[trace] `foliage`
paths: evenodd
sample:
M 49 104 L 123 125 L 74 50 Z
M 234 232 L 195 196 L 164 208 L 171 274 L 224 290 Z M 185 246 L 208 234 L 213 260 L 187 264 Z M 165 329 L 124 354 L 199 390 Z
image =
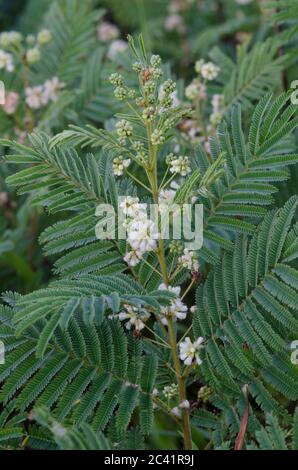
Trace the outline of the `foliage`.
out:
M 1 272 L 0 339 L 5 347 L 5 363 L 0 365 L 0 449 L 99 450 L 170 448 L 234 449 L 246 415 L 248 420 L 241 446 L 248 450 L 297 449 L 298 368 L 293 359 L 293 345 L 297 338 L 298 243 L 296 178 L 298 116 L 290 84 L 297 71 L 295 5 L 290 1 L 241 2 L 222 1 L 120 2 L 64 0 L 54 2 L 29 0 L 17 23 L 20 34 L 0 35 L 0 45 L 6 61 L 0 71 L 11 100 L 0 108 L 0 146 L 3 157 L 0 168 L 0 260 Z M 185 216 L 187 203 L 192 216 L 198 203 L 203 210 L 203 246 L 189 247 L 185 232 L 178 242 L 172 234 L 162 237 L 169 212 L 176 206 Z M 100 208 L 109 206 L 116 215 L 116 228 L 122 227 L 121 216 L 126 215 L 126 237 L 114 236 Z M 152 203 L 159 209 L 152 223 L 144 204 Z M 106 223 L 108 228 L 105 238 L 98 235 Z M 171 230 L 176 219 L 169 217 Z M 174 430 L 165 437 L 165 429 Z

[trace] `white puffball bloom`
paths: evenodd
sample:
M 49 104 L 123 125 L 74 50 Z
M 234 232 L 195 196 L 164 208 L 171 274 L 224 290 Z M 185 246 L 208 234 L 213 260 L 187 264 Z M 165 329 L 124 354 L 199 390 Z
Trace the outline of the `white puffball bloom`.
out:
M 199 269 L 199 263 L 196 257 L 196 253 L 187 249 L 184 249 L 183 254 L 178 260 L 179 263 L 185 268 L 191 270 L 189 271 L 193 271 L 197 272 Z
M 186 31 L 186 27 L 182 16 L 178 14 L 173 13 L 166 17 L 164 25 L 166 31 L 170 32 L 171 31 L 177 31 L 181 34 L 185 33 Z
M 40 51 L 38 47 L 34 47 L 34 48 L 29 49 L 26 54 L 26 58 L 29 64 L 34 64 L 40 60 L 41 56 L 41 55 Z
M 127 197 L 123 198 L 120 204 L 120 208 L 122 209 L 124 215 L 126 215 L 129 217 L 134 217 L 141 212 L 143 212 L 145 208 L 145 204 L 140 204 L 139 199 L 138 197 L 126 196 Z
M 40 31 L 37 36 L 37 41 L 40 45 L 44 45 L 48 43 L 52 40 L 52 35 L 51 31 L 47 29 L 44 29 Z
M 241 5 L 245 5 L 249 4 L 253 2 L 253 0 L 235 0 L 236 2 L 237 3 Z
M 13 58 L 11 54 L 6 52 L 2 50 L 0 50 L 0 69 L 4 69 L 8 72 L 12 72 L 14 69 Z
M 61 82 L 60 82 L 59 78 L 55 76 L 51 79 L 47 80 L 44 84 L 44 96 L 47 101 L 52 101 L 54 102 L 58 100 L 59 93 L 61 89 L 65 87 L 65 83 Z
M 124 310 L 119 313 L 118 317 L 120 321 L 124 321 L 128 320 L 126 323 L 126 328 L 130 330 L 133 327 L 136 331 L 140 331 L 145 327 L 145 323 L 143 322 L 148 319 L 150 315 L 148 313 L 144 312 L 140 313 L 138 309 L 136 307 L 124 304 Z
M 211 62 L 206 62 L 208 63 L 204 63 L 201 68 L 201 72 L 200 72 L 203 78 L 207 80 L 213 80 L 217 77 L 220 70 L 218 66 L 217 66 Z
M 98 39 L 102 42 L 106 43 L 111 41 L 119 37 L 120 32 L 117 26 L 109 22 L 104 22 L 99 25 L 97 29 L 97 33 Z
M 39 85 L 40 86 L 31 87 L 27 87 L 25 90 L 26 100 L 25 100 L 28 106 L 33 109 L 38 109 L 47 104 L 48 102 L 45 96 L 44 95 L 44 90 L 43 86 Z
M 188 309 L 186 305 L 182 301 L 179 297 L 181 289 L 178 285 L 177 287 L 167 286 L 164 283 L 159 286 L 159 290 L 166 290 L 175 294 L 176 298 L 172 300 L 169 306 L 161 306 L 161 312 L 162 316 L 161 321 L 164 325 L 168 325 L 168 316 L 175 320 L 180 319 L 178 320 L 183 320 L 186 318 Z
M 186 337 L 184 341 L 181 342 L 179 346 L 180 352 L 180 358 L 184 363 L 185 365 L 189 366 L 193 363 L 194 359 L 198 365 L 202 365 L 202 361 L 199 356 L 199 350 L 203 348 L 202 343 L 204 342 L 204 338 L 203 337 L 199 337 L 196 341 L 192 342 L 189 337 Z
M 155 228 L 153 222 L 148 219 L 143 220 L 141 219 L 135 219 L 129 226 L 128 241 L 134 251 L 135 250 L 139 251 L 142 253 L 149 251 L 155 250 L 156 246 L 156 239 L 159 236 L 153 232 Z
M 8 32 L 4 32 L 0 34 L 0 46 L 6 48 L 10 46 L 17 46 L 21 43 L 22 39 L 22 34 L 18 32 L 14 31 L 10 31 Z
M 191 169 L 189 165 L 189 158 L 186 156 L 178 156 L 180 157 L 171 160 L 170 163 L 170 172 L 172 173 L 179 174 L 182 176 L 187 176 L 187 174 L 191 172 Z
M 124 260 L 129 266 L 133 267 L 137 265 L 140 261 L 142 258 L 142 253 L 137 250 L 133 251 L 127 252 L 125 256 L 124 255 Z

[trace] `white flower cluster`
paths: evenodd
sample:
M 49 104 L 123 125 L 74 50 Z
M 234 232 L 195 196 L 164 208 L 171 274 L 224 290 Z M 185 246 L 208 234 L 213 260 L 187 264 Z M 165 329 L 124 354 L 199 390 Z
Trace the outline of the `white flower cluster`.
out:
M 161 211 L 165 209 L 167 209 L 173 204 L 176 193 L 176 190 L 172 189 L 164 189 L 159 192 L 158 200 L 159 206 L 159 207 Z
M 1 49 L 0 50 L 0 69 L 4 69 L 8 72 L 12 72 L 14 69 L 13 59 L 12 54 L 8 53 Z
M 202 83 L 197 79 L 195 79 L 186 87 L 185 92 L 185 97 L 191 101 L 198 100 L 204 100 L 207 98 L 206 89 L 206 85 Z
M 59 81 L 58 77 L 54 77 L 48 80 L 42 85 L 31 87 L 27 87 L 25 90 L 26 102 L 29 107 L 33 109 L 38 109 L 43 106 L 47 105 L 50 101 L 54 102 L 57 101 L 60 90 L 66 85 L 64 83 Z
M 120 32 L 117 26 L 107 21 L 100 24 L 97 29 L 97 36 L 100 42 L 107 43 L 119 37 Z
M 169 154 L 166 160 L 170 167 L 170 172 L 174 174 L 179 174 L 184 177 L 188 175 L 191 171 L 191 169 L 189 163 L 189 157 L 187 156 L 176 156 L 173 154 Z
M 150 317 L 149 313 L 143 310 L 141 310 L 136 307 L 129 305 L 125 304 L 124 306 L 124 310 L 119 313 L 118 317 L 120 321 L 127 321 L 126 324 L 126 328 L 130 330 L 132 328 L 133 328 L 137 331 L 141 331 L 145 326 L 145 321 Z
M 40 31 L 37 36 L 37 40 L 38 44 L 43 45 L 47 44 L 48 43 L 52 40 L 52 35 L 51 31 L 47 29 L 44 29 Z
M 178 263 L 180 263 L 182 267 L 186 268 L 192 272 L 198 272 L 199 270 L 199 263 L 196 256 L 195 252 L 184 249 L 183 254 L 178 260 Z
M 115 39 L 110 43 L 109 48 L 107 53 L 107 57 L 112 61 L 116 59 L 117 55 L 122 53 L 126 51 L 128 48 L 128 43 L 120 39 Z
M 182 341 L 179 345 L 180 354 L 180 358 L 184 363 L 185 365 L 190 366 L 194 361 L 195 360 L 198 365 L 202 365 L 202 361 L 199 355 L 199 351 L 203 348 L 204 337 L 199 337 L 196 341 L 192 342 L 189 337 L 186 337 L 184 341 Z
M 127 216 L 125 224 L 127 231 L 127 240 L 132 250 L 127 253 L 124 258 L 128 265 L 133 266 L 139 263 L 144 253 L 152 251 L 156 249 L 156 241 L 159 237 L 154 224 L 147 216 L 145 204 L 141 204 L 138 197 L 127 196 L 120 204 L 123 214 Z
M 187 315 L 187 307 L 182 301 L 180 297 L 179 298 L 181 291 L 181 287 L 177 286 L 178 287 L 167 286 L 164 284 L 159 285 L 159 290 L 166 290 L 175 294 L 176 298 L 172 300 L 169 306 L 161 306 L 161 315 L 162 313 L 161 321 L 164 325 L 168 325 L 168 319 L 169 317 L 175 320 L 184 320 Z
M 117 157 L 113 160 L 113 172 L 115 176 L 122 176 L 126 168 L 130 165 L 131 161 L 131 159 L 125 159 L 121 156 Z
M 201 59 L 195 63 L 195 71 L 205 80 L 209 81 L 213 80 L 217 77 L 220 70 L 220 68 L 213 63 L 211 62 L 205 62 Z
M 9 91 L 8 93 L 7 91 L 5 98 L 5 102 L 2 106 L 2 107 L 4 111 L 7 115 L 11 115 L 14 114 L 19 104 L 20 98 L 19 94 L 15 92 L 11 91 Z
M 21 43 L 22 39 L 22 34 L 18 32 L 14 31 L 10 31 L 8 32 L 4 32 L 0 34 L 0 46 L 6 48 L 12 46 L 17 46 Z

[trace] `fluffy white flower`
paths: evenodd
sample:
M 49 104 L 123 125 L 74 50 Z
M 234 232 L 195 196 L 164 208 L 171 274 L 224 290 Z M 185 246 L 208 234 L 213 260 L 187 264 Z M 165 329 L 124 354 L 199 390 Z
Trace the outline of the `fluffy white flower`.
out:
M 179 259 L 178 261 L 183 267 L 188 269 L 192 271 L 198 271 L 199 269 L 199 263 L 196 257 L 195 252 L 191 251 L 187 250 L 189 249 L 184 249 L 183 254 Z
M 114 60 L 120 52 L 121 53 L 122 53 L 126 51 L 128 47 L 127 42 L 124 41 L 119 39 L 117 41 L 117 39 L 113 41 L 112 41 L 110 45 L 107 53 L 107 57 L 111 60 Z
M 43 86 L 37 86 L 33 87 L 28 87 L 25 89 L 26 101 L 27 105 L 31 108 L 34 109 L 38 109 L 43 106 L 47 104 L 48 102 L 44 95 L 44 91 Z
M 0 69 L 4 69 L 9 72 L 12 72 L 14 69 L 13 59 L 11 54 L 4 52 L 6 51 L 0 50 Z
M 133 251 L 127 252 L 125 256 L 124 255 L 124 260 L 128 265 L 132 267 L 137 265 L 140 261 L 142 257 L 142 253 L 136 250 L 137 251 Z
M 180 32 L 178 33 L 182 34 L 186 32 L 186 27 L 182 16 L 178 14 L 173 13 L 166 17 L 164 25 L 165 26 L 165 30 L 169 32 L 174 30 Z
M 191 169 L 189 165 L 189 160 L 187 156 L 178 156 L 180 157 L 171 160 L 170 163 L 170 172 L 173 173 L 179 174 L 182 176 L 187 176 L 187 174 L 191 172 Z
M 202 59 L 201 59 L 197 61 L 196 60 L 195 67 L 195 71 L 199 74 L 201 73 L 202 67 L 205 63 L 206 62 Z
M 158 197 L 159 207 L 161 211 L 166 210 L 168 210 L 171 205 L 173 204 L 176 193 L 176 190 L 172 189 L 165 189 L 160 191 Z
M 4 111 L 7 115 L 13 115 L 16 110 L 18 106 L 20 98 L 19 94 L 15 92 L 7 92 L 5 96 L 5 102 L 2 106 L 2 107 Z
M 241 5 L 246 5 L 250 3 L 252 3 L 253 0 L 235 0 L 236 2 L 237 3 Z
M 44 29 L 40 31 L 37 36 L 37 41 L 40 45 L 44 45 L 50 42 L 52 38 L 52 36 L 51 31 L 47 29 Z
M 203 100 L 207 98 L 206 91 L 206 86 L 196 79 L 195 79 L 186 87 L 185 92 L 185 94 L 186 98 L 192 101 L 195 100 L 199 99 Z
M 125 310 L 121 311 L 118 316 L 119 320 L 122 321 L 128 320 L 126 323 L 126 328 L 128 329 L 135 328 L 135 330 L 140 331 L 145 327 L 145 323 L 144 322 L 148 319 L 150 315 L 144 311 L 143 310 L 141 314 L 138 309 L 135 307 L 128 305 L 124 305 Z
M 210 116 L 209 120 L 211 125 L 214 127 L 217 127 L 220 123 L 222 119 L 222 114 L 219 112 L 213 112 Z
M 9 31 L 11 32 L 4 32 L 0 34 L 0 46 L 6 48 L 12 45 L 19 45 L 22 40 L 22 34 L 18 32 L 14 31 Z
M 29 64 L 34 64 L 40 60 L 41 56 L 41 55 L 40 51 L 38 47 L 34 47 L 34 48 L 29 49 L 26 54 L 26 58 Z
M 140 211 L 144 211 L 145 206 L 144 205 L 139 203 L 139 198 L 137 197 L 127 196 L 121 200 L 120 207 L 122 210 L 124 215 L 126 215 L 129 217 L 134 217 L 135 215 L 140 213 Z
M 204 63 L 201 68 L 201 72 L 200 72 L 203 78 L 207 80 L 214 80 L 218 75 L 220 69 L 216 65 L 211 62 L 206 62 L 208 63 Z
M 45 100 L 54 102 L 57 101 L 60 90 L 64 87 L 65 87 L 65 83 L 59 81 L 59 78 L 55 76 L 51 79 L 47 80 L 44 84 L 44 94 Z
M 123 159 L 123 157 L 119 156 L 120 157 L 116 157 L 113 161 L 113 172 L 115 176 L 122 176 L 124 172 L 125 169 L 130 165 L 131 161 L 131 159 Z
M 98 39 L 102 42 L 106 43 L 119 37 L 120 32 L 117 26 L 109 22 L 104 22 L 99 25 L 97 29 L 97 33 Z
M 189 366 L 194 362 L 194 358 L 198 365 L 202 365 L 202 361 L 199 356 L 199 350 L 203 348 L 202 343 L 204 342 L 204 338 L 203 337 L 199 337 L 196 341 L 192 342 L 189 337 L 186 337 L 184 341 L 181 342 L 179 346 L 180 352 L 180 358 L 184 363 L 184 364 Z
M 176 319 L 183 320 L 187 317 L 187 307 L 182 301 L 179 297 L 181 290 L 180 286 L 175 287 L 169 286 L 168 287 L 164 284 L 159 285 L 159 290 L 167 290 L 175 294 L 176 298 L 172 300 L 169 306 L 161 306 L 161 312 L 162 316 L 161 321 L 164 325 L 168 325 L 168 317 L 172 317 L 175 321 Z
M 150 251 L 155 250 L 156 246 L 156 240 L 159 234 L 155 233 L 155 228 L 154 224 L 151 220 L 147 219 L 143 220 L 141 219 L 139 220 L 134 220 L 129 226 L 128 241 L 133 250 L 136 250 L 142 253 Z

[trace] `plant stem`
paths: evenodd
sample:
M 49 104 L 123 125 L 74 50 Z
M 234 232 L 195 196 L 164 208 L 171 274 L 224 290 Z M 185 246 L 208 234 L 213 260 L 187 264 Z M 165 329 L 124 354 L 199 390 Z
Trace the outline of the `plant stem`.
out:
M 179 397 L 180 403 L 186 399 L 185 378 L 182 376 L 180 362 L 177 350 L 176 336 L 175 332 L 172 318 L 169 318 L 168 320 L 169 340 L 171 345 L 173 360 L 177 378 L 178 386 Z M 186 450 L 190 450 L 192 447 L 191 431 L 188 410 L 183 408 L 182 413 L 182 420 L 184 440 L 184 445 Z
M 178 353 L 176 337 L 172 318 L 168 318 L 168 337 L 178 385 L 179 403 L 183 402 L 186 398 L 185 378 L 182 375 L 180 361 Z M 157 168 L 157 154 L 156 147 L 151 144 L 151 122 L 147 126 L 147 132 L 149 151 L 149 161 L 148 178 L 151 186 L 153 199 L 155 204 L 158 204 L 158 195 L 159 191 L 158 187 Z M 184 442 L 184 448 L 189 451 L 192 447 L 191 430 L 188 409 L 182 409 L 182 426 Z M 169 275 L 168 273 L 164 250 L 164 241 L 161 237 L 158 242 L 158 247 L 157 254 L 165 286 L 169 286 Z

